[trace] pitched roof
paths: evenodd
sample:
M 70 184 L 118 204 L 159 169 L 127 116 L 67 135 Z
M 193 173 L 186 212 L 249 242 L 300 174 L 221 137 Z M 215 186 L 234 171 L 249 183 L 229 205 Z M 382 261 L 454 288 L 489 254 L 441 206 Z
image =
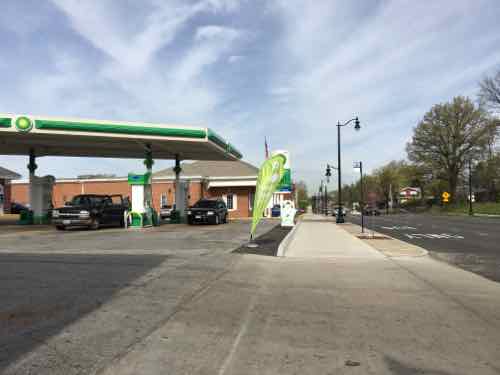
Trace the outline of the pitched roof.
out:
M 0 178 L 5 179 L 13 180 L 14 179 L 18 179 L 22 176 L 17 173 L 2 167 L 0 167 Z
M 257 176 L 259 169 L 256 167 L 246 162 L 240 160 L 236 161 L 207 161 L 197 161 L 190 163 L 182 163 L 181 166 L 182 170 L 181 175 L 183 177 L 195 176 L 208 177 L 240 177 Z M 175 173 L 172 167 L 157 172 L 153 174 L 153 178 L 165 178 L 175 177 Z

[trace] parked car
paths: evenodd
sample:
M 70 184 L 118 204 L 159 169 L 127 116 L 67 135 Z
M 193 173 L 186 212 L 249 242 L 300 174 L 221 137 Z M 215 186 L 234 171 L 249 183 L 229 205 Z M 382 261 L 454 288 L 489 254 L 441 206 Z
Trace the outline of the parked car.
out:
M 174 211 L 174 207 L 170 205 L 167 205 L 160 208 L 160 219 L 163 220 L 169 221 L 171 218 L 172 212 Z
M 281 206 L 278 204 L 274 204 L 271 210 L 271 216 L 274 217 L 280 217 L 281 215 Z
M 333 211 L 333 216 L 338 216 L 339 208 L 337 207 L 335 207 Z M 342 207 L 342 211 L 341 212 L 342 216 L 345 216 L 347 213 L 347 211 L 345 207 Z
M 369 206 L 365 207 L 363 214 L 367 216 L 378 216 L 382 213 L 376 207 L 372 206 Z
M 30 208 L 22 204 L 16 202 L 12 202 L 10 206 L 10 213 L 13 214 L 20 214 L 22 210 L 23 211 L 28 211 L 29 209 Z
M 214 224 L 227 223 L 228 216 L 228 212 L 227 207 L 225 203 L 222 199 L 201 199 L 188 209 L 187 212 L 188 224 L 203 223 Z
M 111 225 L 124 226 L 125 220 L 125 212 L 129 207 L 128 200 L 119 195 L 96 195 L 89 194 L 85 195 L 76 195 L 71 201 L 66 203 L 63 207 L 57 207 L 52 210 L 52 223 L 58 230 L 63 230 L 69 227 L 88 227 L 92 229 L 97 229 L 102 226 L 106 225 Z

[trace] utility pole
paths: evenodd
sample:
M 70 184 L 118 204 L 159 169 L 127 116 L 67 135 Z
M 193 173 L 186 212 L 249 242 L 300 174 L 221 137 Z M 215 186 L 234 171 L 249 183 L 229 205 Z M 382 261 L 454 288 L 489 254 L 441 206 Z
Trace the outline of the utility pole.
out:
M 472 216 L 474 215 L 473 210 L 473 201 L 472 182 L 472 161 L 473 160 L 469 159 L 469 215 Z

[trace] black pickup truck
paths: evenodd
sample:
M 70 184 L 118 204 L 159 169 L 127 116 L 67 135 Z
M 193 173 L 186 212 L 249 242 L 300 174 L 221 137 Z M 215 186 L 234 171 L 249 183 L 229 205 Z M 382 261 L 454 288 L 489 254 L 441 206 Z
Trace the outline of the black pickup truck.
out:
M 124 199 L 121 195 L 103 195 L 88 194 L 74 196 L 72 200 L 68 202 L 62 207 L 52 209 L 52 223 L 58 230 L 63 230 L 69 227 L 88 227 L 92 229 L 97 229 L 101 226 L 115 225 L 120 226 L 124 226 L 125 219 L 124 213 L 129 207 L 128 199 Z

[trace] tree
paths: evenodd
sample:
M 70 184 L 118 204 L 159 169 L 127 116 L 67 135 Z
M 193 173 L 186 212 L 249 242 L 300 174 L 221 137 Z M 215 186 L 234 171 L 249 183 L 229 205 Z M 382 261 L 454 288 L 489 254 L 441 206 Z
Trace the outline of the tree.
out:
M 401 177 L 400 172 L 402 166 L 404 162 L 400 161 L 392 161 L 377 170 L 375 170 L 374 174 L 377 180 L 378 185 L 380 194 L 384 199 L 387 208 L 389 208 L 389 202 L 394 199 L 398 195 L 400 188 Z
M 500 112 L 500 68 L 495 75 L 491 77 L 487 77 L 483 79 L 480 83 L 480 92 L 479 96 L 481 100 L 486 106 L 495 111 Z
M 455 97 L 452 102 L 434 105 L 414 130 L 413 136 L 406 149 L 410 160 L 426 167 L 430 170 L 437 172 L 439 177 L 447 180 L 449 192 L 454 199 L 456 191 L 460 173 L 469 158 L 480 159 L 489 142 L 492 123 L 483 110 L 475 106 L 470 99 L 463 97 Z
M 297 193 L 297 204 L 298 208 L 306 210 L 307 208 L 310 204 L 311 203 L 308 196 L 307 187 L 305 182 L 304 181 L 300 181 L 295 184 L 295 188 Z

